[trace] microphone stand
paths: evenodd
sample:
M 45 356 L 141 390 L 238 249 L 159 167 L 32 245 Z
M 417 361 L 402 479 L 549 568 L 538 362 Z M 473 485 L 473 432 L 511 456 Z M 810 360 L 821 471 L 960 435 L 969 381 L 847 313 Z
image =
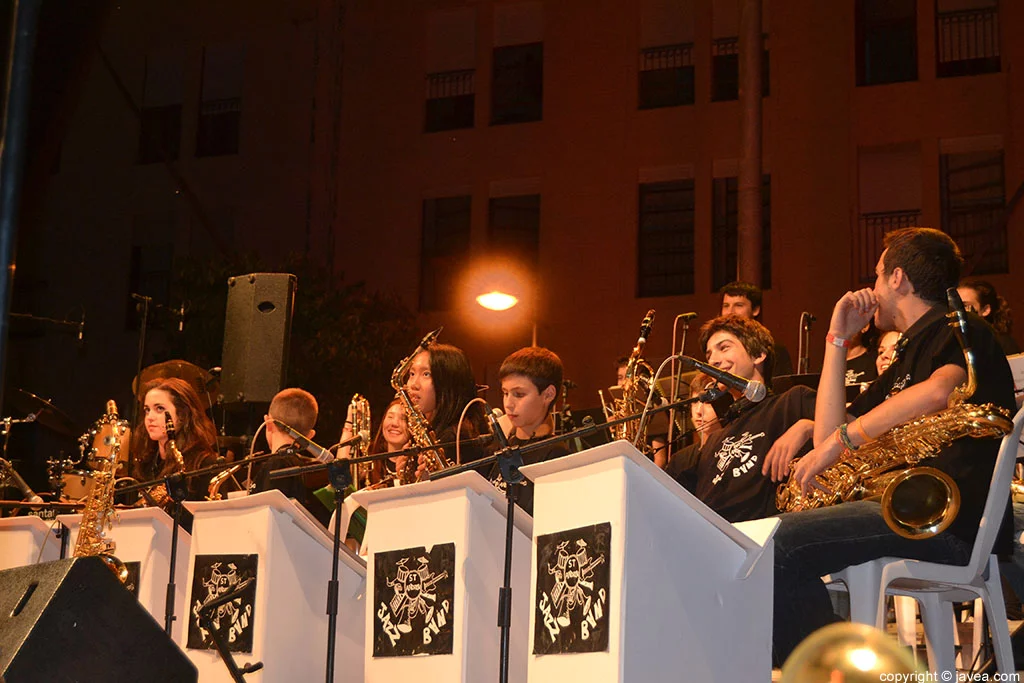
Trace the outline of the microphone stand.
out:
M 504 554 L 503 582 L 499 590 L 497 614 L 500 634 L 499 683 L 508 683 L 512 603 L 512 589 L 511 580 L 513 552 L 515 506 L 520 483 L 525 479 L 519 469 L 524 465 L 521 449 L 517 446 L 510 446 L 505 442 L 505 447 L 497 454 L 501 475 L 506 484 L 505 493 L 507 503 Z
M 180 526 L 182 504 L 188 493 L 188 487 L 186 479 L 179 474 L 171 474 L 165 478 L 164 483 L 168 494 L 174 502 L 174 511 L 172 529 L 171 546 L 169 558 L 169 569 L 168 582 L 166 590 L 164 628 L 167 635 L 171 635 L 172 625 L 176 618 L 174 612 L 176 587 L 175 578 L 178 534 Z
M 232 679 L 237 683 L 244 683 L 244 675 L 260 670 L 264 666 L 262 662 L 248 663 L 240 668 L 235 662 L 220 628 L 215 626 L 213 622 L 212 614 L 215 609 L 237 598 L 248 589 L 255 579 L 251 577 L 241 583 L 232 591 L 210 599 L 199 608 L 199 621 L 201 626 L 209 632 L 220 657 L 228 669 Z
M 328 584 L 327 599 L 328 631 L 328 639 L 326 657 L 326 683 L 334 683 L 335 658 L 339 595 L 339 570 L 341 539 L 341 509 L 345 489 L 351 484 L 352 478 L 349 464 L 342 459 L 327 463 L 328 478 L 334 488 L 335 500 L 335 508 L 338 512 L 334 516 L 332 565 L 331 578 Z
M 683 355 L 690 320 L 696 317 L 696 313 L 684 313 L 676 316 L 673 327 L 672 358 L 670 371 L 672 378 L 670 403 L 675 403 L 678 399 L 679 380 L 681 372 L 677 372 L 676 367 L 679 357 Z M 671 461 L 674 431 L 676 419 L 676 412 L 673 408 L 669 415 L 669 424 L 666 442 L 666 463 Z M 682 340 L 677 351 L 675 347 L 677 328 L 680 321 L 682 322 Z

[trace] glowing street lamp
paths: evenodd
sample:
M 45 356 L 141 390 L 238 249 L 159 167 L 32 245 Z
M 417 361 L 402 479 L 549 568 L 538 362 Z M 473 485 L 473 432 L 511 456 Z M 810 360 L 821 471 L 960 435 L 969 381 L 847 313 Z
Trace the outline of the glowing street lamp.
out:
M 511 294 L 497 290 L 493 290 L 476 296 L 476 300 L 479 305 L 486 309 L 494 311 L 503 311 L 508 310 L 515 306 L 519 303 L 519 298 Z M 537 328 L 536 321 L 531 321 L 532 333 L 531 346 L 537 346 Z

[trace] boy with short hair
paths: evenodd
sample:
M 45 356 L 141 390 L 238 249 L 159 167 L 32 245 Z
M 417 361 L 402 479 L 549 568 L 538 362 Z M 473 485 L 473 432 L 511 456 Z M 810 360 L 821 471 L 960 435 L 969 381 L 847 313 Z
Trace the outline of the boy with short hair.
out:
M 527 347 L 514 352 L 504 360 L 499 370 L 505 415 L 500 421 L 511 446 L 524 446 L 551 436 L 553 431 L 552 409 L 563 379 L 563 368 L 561 360 L 554 352 L 542 347 Z M 523 453 L 524 464 L 534 464 L 567 455 L 570 451 L 563 441 L 539 450 Z M 533 515 L 533 484 L 525 481 L 516 501 L 524 511 Z M 491 473 L 491 482 L 504 491 L 505 485 L 500 476 L 500 469 L 496 463 Z

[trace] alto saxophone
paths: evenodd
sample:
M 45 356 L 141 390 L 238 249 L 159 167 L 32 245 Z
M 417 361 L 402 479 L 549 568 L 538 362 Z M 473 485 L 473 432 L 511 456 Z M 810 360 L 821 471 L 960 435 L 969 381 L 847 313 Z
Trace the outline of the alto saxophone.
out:
M 446 457 L 443 449 L 435 447 L 437 442 L 429 422 L 412 401 L 405 388 L 405 377 L 415 357 L 435 341 L 443 328 L 438 328 L 425 336 L 409 356 L 403 359 L 393 370 L 391 383 L 401 401 L 406 412 L 407 423 L 413 444 L 422 449 L 421 453 L 426 460 L 428 470 L 434 472 L 450 467 L 450 463 Z M 410 456 L 406 461 L 406 465 L 399 474 L 399 481 L 403 484 L 414 483 L 417 459 Z
M 176 444 L 176 431 L 173 419 L 169 411 L 164 413 L 165 417 L 165 432 L 167 437 L 166 448 L 170 455 L 174 460 L 179 472 L 185 472 L 185 465 L 183 456 Z M 147 490 L 148 497 L 158 506 L 163 508 L 172 500 L 165 484 L 159 484 Z
M 78 557 L 99 556 L 109 569 L 114 572 L 121 582 L 125 583 L 128 577 L 128 571 L 124 564 L 113 554 L 116 548 L 115 540 L 106 537 L 106 532 L 111 529 L 116 518 L 114 507 L 115 477 L 122 433 L 126 428 L 122 422 L 118 420 L 116 403 L 111 400 L 107 402 L 106 414 L 113 431 L 113 436 L 110 451 L 107 457 L 95 459 L 99 469 L 94 471 L 94 487 L 86 500 L 82 513 L 79 532 L 73 556 Z
M 965 402 L 976 392 L 977 384 L 974 355 L 966 336 L 966 316 L 954 287 L 947 291 L 953 311 L 949 316 L 963 350 L 968 381 L 952 390 L 945 410 L 895 426 L 875 440 L 863 445 L 817 475 L 815 480 L 832 493 L 811 488 L 805 496 L 792 476 L 777 489 L 776 506 L 782 512 L 807 510 L 848 501 L 882 497 L 883 515 L 889 525 L 896 533 L 908 538 L 924 538 L 939 533 L 951 524 L 959 508 L 959 491 L 951 477 L 936 468 L 917 466 L 925 459 L 934 457 L 956 440 L 967 437 L 980 439 L 1001 437 L 1012 430 L 1011 416 L 1005 408 L 991 404 L 970 404 Z M 912 500 L 893 502 L 900 484 L 912 478 L 918 479 L 919 489 L 930 492 Z M 929 497 L 938 500 L 936 510 L 922 500 Z
M 639 338 L 629 357 L 625 370 L 625 377 L 622 386 L 622 397 L 613 400 L 611 414 L 607 416 L 607 421 L 614 421 L 643 411 L 646 404 L 654 372 L 650 365 L 643 359 L 643 351 L 655 317 L 655 309 L 650 309 L 643 320 Z M 635 443 L 640 443 L 642 448 L 646 448 L 646 426 L 641 430 L 640 418 L 617 425 L 612 428 L 615 439 L 625 440 Z M 656 396 L 660 397 L 656 389 Z

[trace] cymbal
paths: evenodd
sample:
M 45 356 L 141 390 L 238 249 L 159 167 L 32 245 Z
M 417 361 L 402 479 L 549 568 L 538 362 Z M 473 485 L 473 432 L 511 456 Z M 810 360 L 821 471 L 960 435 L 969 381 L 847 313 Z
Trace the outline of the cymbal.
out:
M 18 389 L 9 397 L 14 408 L 26 414 L 36 414 L 35 421 L 43 426 L 63 435 L 77 439 L 82 432 L 65 412 L 59 409 L 50 401 L 23 389 Z
M 217 395 L 217 382 L 209 372 L 187 361 L 175 359 L 152 365 L 146 368 L 134 379 L 132 384 L 133 392 L 140 401 L 145 398 L 140 391 L 151 381 L 174 377 L 184 380 L 195 389 L 204 408 L 209 408 L 211 399 Z

